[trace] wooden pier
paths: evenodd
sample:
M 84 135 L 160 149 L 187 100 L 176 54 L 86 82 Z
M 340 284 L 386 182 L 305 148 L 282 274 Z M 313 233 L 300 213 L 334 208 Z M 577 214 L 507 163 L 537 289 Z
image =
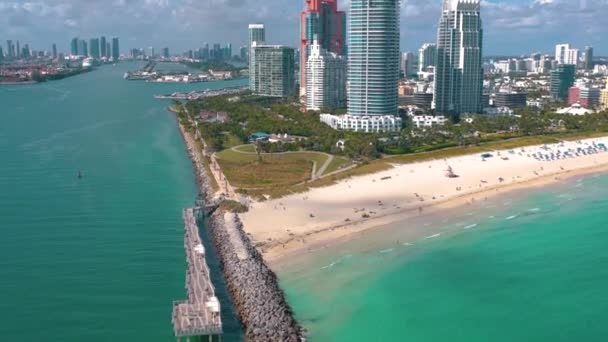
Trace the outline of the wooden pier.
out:
M 187 261 L 186 287 L 189 300 L 174 302 L 172 318 L 175 336 L 179 342 L 184 338 L 189 341 L 191 337 L 199 337 L 208 336 L 210 341 L 217 335 L 221 341 L 222 326 L 219 301 L 215 294 L 215 289 L 210 278 L 210 272 L 205 259 L 205 249 L 201 241 L 193 208 L 183 210 L 183 217 L 185 224 L 185 246 Z

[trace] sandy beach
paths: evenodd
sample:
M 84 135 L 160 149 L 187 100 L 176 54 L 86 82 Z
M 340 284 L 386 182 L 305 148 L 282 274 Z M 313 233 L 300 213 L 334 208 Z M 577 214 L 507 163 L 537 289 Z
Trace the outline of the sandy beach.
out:
M 608 137 L 586 140 L 492 152 L 486 159 L 478 154 L 411 164 L 394 165 L 392 169 L 378 173 L 349 179 L 328 187 L 315 189 L 308 192 L 270 201 L 253 203 L 249 212 L 241 215 L 245 230 L 264 254 L 265 260 L 272 264 L 287 256 L 310 251 L 353 236 L 363 231 L 397 222 L 405 222 L 409 219 L 449 208 L 464 206 L 512 191 L 535 187 L 539 187 L 571 177 L 591 173 L 608 171 L 608 153 L 605 148 L 608 144 Z M 455 177 L 451 178 L 449 168 Z

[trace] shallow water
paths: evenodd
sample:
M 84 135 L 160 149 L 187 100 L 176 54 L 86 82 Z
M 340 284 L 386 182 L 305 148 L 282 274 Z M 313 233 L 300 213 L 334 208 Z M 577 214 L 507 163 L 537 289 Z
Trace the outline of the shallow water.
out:
M 455 210 L 428 220 L 427 238 L 397 243 L 399 231 L 426 224 L 422 222 L 407 222 L 377 230 L 360 239 L 340 244 L 280 271 L 282 282 L 298 317 L 308 329 L 312 341 L 569 341 L 576 339 L 587 341 L 605 341 L 608 337 L 608 328 L 604 323 L 608 315 L 608 295 L 604 292 L 608 285 L 608 203 L 608 176 L 590 176 L 547 188 L 509 195 L 478 207 Z

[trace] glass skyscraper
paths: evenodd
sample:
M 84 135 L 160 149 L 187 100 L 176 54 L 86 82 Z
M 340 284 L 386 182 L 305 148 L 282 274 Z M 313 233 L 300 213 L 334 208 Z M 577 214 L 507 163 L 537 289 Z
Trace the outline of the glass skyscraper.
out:
M 437 43 L 437 59 L 435 81 L 435 93 L 434 97 L 436 112 L 451 115 L 456 117 L 463 113 L 480 113 L 482 109 L 483 74 L 482 53 L 482 46 L 483 34 L 479 0 L 444 0 L 442 16 L 439 23 Z
M 399 49 L 399 0 L 351 0 L 351 9 L 349 18 L 348 41 L 348 75 L 347 79 L 348 105 L 348 115 L 398 115 L 398 87 L 400 54 Z
M 250 90 L 255 91 L 256 88 L 254 82 L 256 69 L 254 63 L 255 59 L 253 58 L 254 56 L 252 49 L 253 43 L 255 42 L 259 44 L 263 44 L 266 40 L 265 33 L 265 29 L 264 24 L 250 24 L 249 27 L 249 70 L 250 86 Z
M 114 62 L 116 62 L 119 60 L 120 54 L 119 44 L 119 40 L 117 37 L 113 37 L 115 38 L 112 38 L 112 57 Z

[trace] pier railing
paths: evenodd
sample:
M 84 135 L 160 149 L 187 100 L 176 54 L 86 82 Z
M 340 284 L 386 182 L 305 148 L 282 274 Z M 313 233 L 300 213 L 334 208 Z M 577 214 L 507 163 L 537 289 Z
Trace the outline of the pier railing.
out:
M 183 301 L 177 301 L 173 303 L 172 321 L 174 326 L 174 335 L 178 337 L 222 335 L 222 325 L 219 301 L 215 294 L 215 289 L 211 281 L 210 272 L 205 259 L 205 249 L 200 238 L 199 231 L 194 214 L 193 209 L 184 209 L 183 216 L 185 227 L 185 236 L 184 245 L 187 259 L 186 288 L 188 295 L 188 299 Z

